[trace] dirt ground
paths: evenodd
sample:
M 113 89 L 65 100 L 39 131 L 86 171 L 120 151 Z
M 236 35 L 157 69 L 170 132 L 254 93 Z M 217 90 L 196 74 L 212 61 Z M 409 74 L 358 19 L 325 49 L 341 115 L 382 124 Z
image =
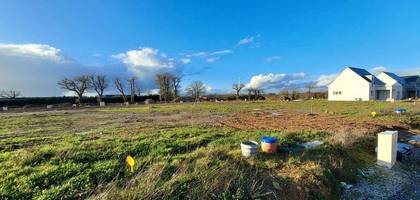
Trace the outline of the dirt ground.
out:
M 21 112 L 8 112 L 1 115 L 3 120 L 24 118 L 30 116 L 31 121 L 23 121 L 25 128 L 18 128 L 9 133 L 0 135 L 0 150 L 20 149 L 37 144 L 49 142 L 60 139 L 60 134 L 85 134 L 91 132 L 96 132 L 100 134 L 120 130 L 128 134 L 135 133 L 137 129 L 146 128 L 160 128 L 192 126 L 209 126 L 228 127 L 247 130 L 247 129 L 274 130 L 293 132 L 309 131 L 334 133 L 351 126 L 369 134 L 375 134 L 386 129 L 408 130 L 412 127 L 408 124 L 393 120 L 381 120 L 377 118 L 358 118 L 340 115 L 335 115 L 327 113 L 315 114 L 297 110 L 288 109 L 276 110 L 256 109 L 249 111 L 234 113 L 187 112 L 159 112 L 153 113 L 117 112 L 103 112 L 91 107 L 86 109 Z M 380 169 L 374 165 L 364 170 L 367 176 L 354 186 L 352 190 L 345 194 L 348 199 L 419 199 L 420 191 L 419 185 L 420 175 L 420 144 L 417 145 L 415 163 L 400 163 L 391 170 Z M 58 129 L 44 130 L 49 127 L 56 127 Z M 50 117 L 48 121 L 44 121 L 44 117 Z M 419 130 L 409 130 L 414 133 Z M 377 183 L 383 183 L 380 187 Z
M 223 125 L 241 129 L 271 129 L 275 130 L 296 132 L 303 131 L 318 131 L 332 133 L 336 132 L 348 127 L 354 127 L 368 134 L 374 134 L 387 129 L 397 130 L 400 129 L 410 129 L 410 125 L 395 121 L 391 122 L 382 121 L 374 119 L 364 120 L 366 119 L 355 119 L 344 116 L 321 114 L 312 114 L 303 112 L 287 110 L 274 110 L 269 111 L 242 112 L 228 117 L 219 123 Z

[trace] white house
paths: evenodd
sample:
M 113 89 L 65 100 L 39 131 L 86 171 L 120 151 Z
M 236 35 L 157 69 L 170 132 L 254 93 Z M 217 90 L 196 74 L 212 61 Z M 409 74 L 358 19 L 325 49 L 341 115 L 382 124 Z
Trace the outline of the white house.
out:
M 406 98 L 419 98 L 420 96 L 420 76 L 418 75 L 414 75 L 412 76 L 402 76 L 401 78 L 403 79 L 404 83 L 403 96 Z
M 364 69 L 349 67 L 347 67 L 344 71 L 339 74 L 334 81 L 332 81 L 328 87 L 328 99 L 332 101 L 353 101 L 358 100 L 362 101 L 375 100 L 397 100 L 409 97 L 407 94 L 413 95 L 414 90 L 414 98 L 418 97 L 417 91 L 420 95 L 420 80 L 419 76 L 411 76 L 408 78 L 402 78 L 390 72 L 382 72 L 376 76 L 373 75 Z M 412 80 L 409 84 L 408 80 Z
M 385 85 L 376 87 L 376 100 L 398 100 L 403 98 L 402 94 L 403 88 L 403 81 L 401 78 L 394 74 L 389 72 L 382 72 L 376 77 L 381 80 Z

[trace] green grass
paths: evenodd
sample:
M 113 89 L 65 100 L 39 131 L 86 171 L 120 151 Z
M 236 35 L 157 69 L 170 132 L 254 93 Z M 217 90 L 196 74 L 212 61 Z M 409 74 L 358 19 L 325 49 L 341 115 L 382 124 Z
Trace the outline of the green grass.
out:
M 370 117 L 370 113 L 374 111 L 378 113 L 378 117 L 391 117 L 395 109 L 401 107 L 406 109 L 410 113 L 418 114 L 420 111 L 419 101 L 416 106 L 416 104 L 412 102 L 347 102 L 338 102 L 322 100 L 313 100 L 309 101 L 301 101 L 291 102 L 271 101 L 249 102 L 225 102 L 211 103 L 213 102 L 175 104 L 171 103 L 167 104 L 143 105 L 138 106 L 120 107 L 114 107 L 102 109 L 100 111 L 109 112 L 123 112 L 146 113 L 154 113 L 189 112 L 227 113 L 249 111 L 260 109 L 270 110 L 277 109 L 290 109 L 310 112 L 311 110 L 315 113 L 323 113 L 353 117 Z
M 341 191 L 339 181 L 353 182 L 357 180 L 357 170 L 376 161 L 373 150 L 375 138 L 365 138 L 350 147 L 335 145 L 331 142 L 331 134 L 319 132 L 282 132 L 266 130 L 244 130 L 221 127 L 195 125 L 163 126 L 151 122 L 125 123 L 115 122 L 129 113 L 133 114 L 190 112 L 209 113 L 231 113 L 261 109 L 285 109 L 310 111 L 310 105 L 315 112 L 361 118 L 368 117 L 371 110 L 379 112 L 385 120 L 414 120 L 411 115 L 401 117 L 390 114 L 395 107 L 404 107 L 411 113 L 419 113 L 419 108 L 408 103 L 395 103 L 347 102 L 343 103 L 320 101 L 307 101 L 303 102 L 266 102 L 181 104 L 142 106 L 102 109 L 73 114 L 60 113 L 52 115 L 46 114 L 11 116 L 0 116 L 0 199 L 178 199 L 182 198 L 199 199 L 240 199 L 278 197 L 287 196 L 291 199 L 314 198 L 338 199 Z M 239 145 L 241 141 L 250 139 L 258 141 L 263 134 L 278 137 L 279 152 L 270 155 L 260 153 L 255 158 L 242 158 Z M 311 149 L 301 149 L 298 144 L 316 139 L 325 141 L 324 145 Z M 125 163 L 126 155 L 134 156 L 136 163 L 134 173 L 130 173 Z M 105 125 L 99 125 L 99 119 L 108 120 Z

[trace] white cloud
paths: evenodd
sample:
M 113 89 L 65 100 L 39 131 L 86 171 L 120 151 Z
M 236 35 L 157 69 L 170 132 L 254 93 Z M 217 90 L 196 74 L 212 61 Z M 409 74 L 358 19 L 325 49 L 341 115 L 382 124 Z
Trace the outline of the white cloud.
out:
M 111 57 L 121 60 L 121 62 L 125 64 L 129 72 L 131 72 L 141 79 L 143 81 L 150 81 L 154 79 L 154 75 L 158 73 L 165 72 L 171 72 L 176 73 L 180 71 L 181 67 L 180 63 L 176 62 L 174 58 L 169 58 L 164 54 L 159 54 L 159 50 L 152 48 L 148 47 L 144 47 L 137 50 L 130 50 L 124 53 L 118 54 Z
M 211 63 L 215 62 L 216 61 L 220 59 L 217 57 L 213 57 L 215 58 L 210 58 L 206 59 L 206 62 Z
M 376 75 L 384 71 L 388 71 L 396 74 L 400 76 L 417 75 L 419 75 L 420 73 L 420 68 L 416 67 L 412 68 L 407 68 L 395 67 L 389 68 L 382 66 L 378 66 L 370 69 L 369 70 L 372 74 Z
M 13 56 L 14 55 L 18 55 L 23 57 L 43 59 L 53 61 L 58 63 L 67 62 L 71 61 L 67 59 L 61 54 L 61 50 L 44 44 L 0 44 L 0 54 L 5 55 Z
M 189 64 L 191 61 L 191 59 L 189 58 L 182 58 L 181 61 L 183 64 Z
M 209 86 L 211 85 L 204 84 L 204 85 L 206 92 L 208 92 L 212 91 L 213 87 Z
M 94 57 L 101 57 L 101 54 L 97 53 L 91 55 Z
M 237 44 L 238 45 L 244 45 L 252 43 L 258 38 L 260 37 L 260 34 L 253 36 L 244 38 L 240 40 L 239 41 Z
M 232 53 L 232 50 L 227 49 L 225 50 L 215 51 L 210 54 L 211 55 L 226 54 Z
M 305 73 L 285 74 L 284 73 L 278 74 L 268 73 L 270 74 L 261 74 L 251 77 L 250 82 L 246 84 L 246 88 L 265 89 L 281 88 L 283 87 L 292 85 L 297 84 L 305 77 Z
M 250 37 L 249 37 L 241 39 L 238 43 L 238 45 L 244 45 L 250 43 L 252 43 L 254 40 L 254 36 Z
M 79 96 L 74 92 L 70 91 L 65 91 L 64 93 L 63 91 L 63 96 L 75 97 Z M 85 92 L 83 96 L 90 97 L 94 97 L 98 96 L 96 92 Z
M 325 87 L 329 85 L 338 75 L 339 74 L 331 74 L 327 75 L 320 75 L 318 79 L 316 81 L 316 86 L 319 87 Z
M 197 57 L 198 58 L 203 59 L 207 62 L 214 62 L 220 59 L 219 57 L 210 57 L 212 56 L 226 54 L 232 53 L 233 51 L 229 49 L 223 49 L 225 50 L 212 51 L 214 52 L 208 51 L 201 51 L 190 54 L 181 53 L 178 55 L 182 55 L 186 58 L 180 60 L 182 63 L 187 64 L 191 62 L 191 58 Z
M 62 55 L 60 49 L 44 44 L 8 44 L 6 45 L 0 45 L 0 89 L 11 89 L 21 91 L 24 96 L 61 96 L 63 91 L 58 87 L 57 82 L 64 77 L 70 77 L 91 72 L 102 72 L 102 68 L 84 66 L 72 59 L 66 57 Z
M 113 55 L 112 57 L 119 59 L 125 64 L 132 66 L 156 67 L 163 66 L 170 66 L 169 63 L 163 63 L 159 60 L 158 56 L 158 50 L 149 47 L 145 47 L 138 50 L 130 50 L 124 53 L 116 54 L 118 55 Z M 167 58 L 161 55 L 160 55 L 161 58 Z
M 204 85 L 206 89 L 206 93 L 209 94 L 227 94 L 231 93 L 232 94 L 234 93 L 232 89 L 230 87 L 226 88 L 221 88 L 215 87 L 205 84 Z
M 282 57 L 280 56 L 270 56 L 272 57 L 268 57 L 264 60 L 266 60 L 266 62 L 272 62 L 273 61 L 282 59 Z
M 197 52 L 192 54 L 191 56 L 196 57 L 202 57 L 207 56 L 207 53 L 203 51 L 199 52 Z
M 387 68 L 382 66 L 376 66 L 378 67 L 374 67 L 368 70 L 373 74 L 379 74 L 379 73 L 387 70 Z
M 400 68 L 392 72 L 394 72 L 399 75 L 402 76 L 416 75 L 420 75 L 420 68 L 408 68 L 404 69 Z

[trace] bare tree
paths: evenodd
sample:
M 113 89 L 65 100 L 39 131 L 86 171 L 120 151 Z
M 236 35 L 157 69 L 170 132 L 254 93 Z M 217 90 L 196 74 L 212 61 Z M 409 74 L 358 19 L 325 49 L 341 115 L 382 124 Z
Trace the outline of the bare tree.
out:
M 194 81 L 185 89 L 186 93 L 196 100 L 197 102 L 199 99 L 199 97 L 205 93 L 207 89 L 205 85 L 200 81 Z
M 20 96 L 21 96 L 21 92 L 20 91 L 12 90 L 7 90 L 9 91 L 2 90 L 4 91 L 0 91 L 0 97 L 9 98 L 14 99 Z
M 167 102 L 169 99 L 171 95 L 171 83 L 172 75 L 168 73 L 163 73 L 161 74 L 156 74 L 156 82 L 159 86 L 159 100 Z
M 102 101 L 102 97 L 105 89 L 109 86 L 108 80 L 107 80 L 105 75 L 92 75 L 88 78 L 90 78 L 90 83 L 91 87 L 95 90 L 98 96 L 98 102 L 100 102 Z
M 114 80 L 114 84 L 116 88 L 120 93 L 123 99 L 124 103 L 128 102 L 127 101 L 126 96 L 124 91 L 124 87 L 125 87 L 121 79 L 122 78 L 116 77 Z
M 252 96 L 252 94 L 255 89 L 252 88 L 252 87 L 248 87 L 250 88 L 247 88 L 248 94 L 248 100 L 251 100 Z
M 317 85 L 313 82 L 309 82 L 311 83 L 308 83 L 305 85 L 305 89 L 306 88 L 308 92 L 307 91 L 308 97 L 308 99 L 311 99 L 312 95 L 312 93 L 311 93 L 316 86 Z
M 236 98 L 239 99 L 240 97 L 240 92 L 245 86 L 244 84 L 240 83 L 236 84 L 233 84 L 232 87 L 236 92 Z
M 173 99 L 176 99 L 178 97 L 179 93 L 180 85 L 182 77 L 179 75 L 172 75 L 171 78 L 171 83 L 172 89 Z
M 138 96 L 142 96 L 141 95 L 142 90 L 140 86 L 139 87 L 138 86 L 136 90 L 138 95 Z
M 293 88 L 291 93 L 291 97 L 294 101 L 295 100 L 300 98 L 300 93 L 298 89 L 294 88 Z
M 256 100 L 258 100 L 263 93 L 263 90 L 261 89 L 257 89 L 250 87 L 248 88 L 247 89 L 248 93 L 248 97 L 251 101 L 251 99 Z
M 57 83 L 62 89 L 64 89 L 68 90 L 77 94 L 78 98 L 76 102 L 76 103 L 80 104 L 82 101 L 83 94 L 89 89 L 89 85 L 90 79 L 88 75 L 80 75 L 82 76 L 77 76 L 72 79 L 65 78 L 61 80 Z
M 128 80 L 130 84 L 130 98 L 131 96 L 130 101 L 132 103 L 134 103 L 135 93 L 135 83 L 136 77 L 132 77 L 129 79 Z
M 286 87 L 286 89 L 282 89 L 284 90 L 280 91 L 280 95 L 284 97 L 289 97 L 290 93 L 289 95 L 289 91 Z

